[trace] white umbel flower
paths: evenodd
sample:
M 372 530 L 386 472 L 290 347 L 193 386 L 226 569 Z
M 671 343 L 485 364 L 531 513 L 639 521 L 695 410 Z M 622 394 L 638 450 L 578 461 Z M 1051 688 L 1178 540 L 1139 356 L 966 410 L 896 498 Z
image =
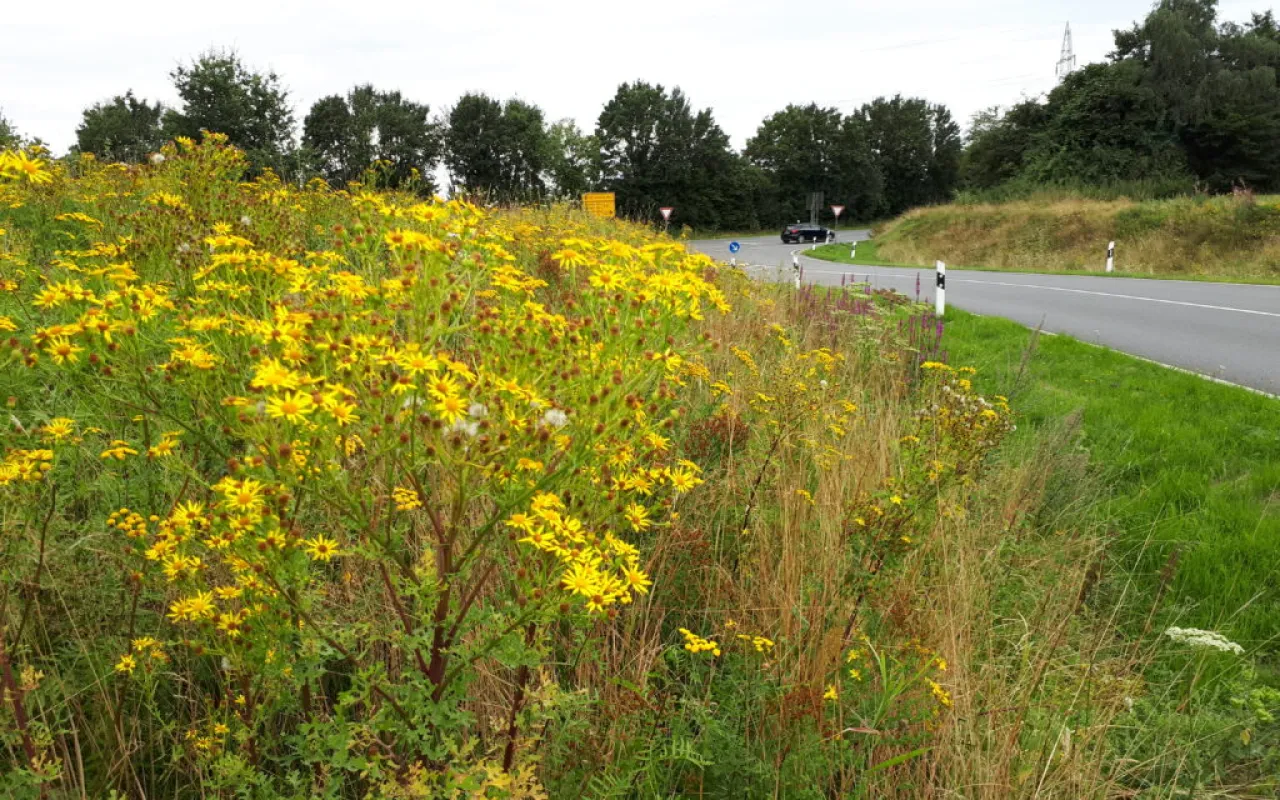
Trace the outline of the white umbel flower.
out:
M 480 425 L 476 422 L 459 419 L 452 424 L 446 431 L 450 433 L 460 433 L 472 438 L 478 435 Z
M 559 429 L 568 424 L 568 416 L 564 411 L 557 409 L 550 409 L 544 413 L 542 420 L 543 424 L 553 428 Z
M 1244 653 L 1244 648 L 1240 645 L 1229 640 L 1217 632 L 1191 628 L 1169 627 L 1164 634 L 1176 642 L 1196 647 L 1207 647 L 1226 652 L 1230 652 L 1240 655 Z
M 164 155 L 160 153 L 154 153 L 150 155 L 150 160 L 152 164 L 158 165 L 162 163 L 166 160 Z

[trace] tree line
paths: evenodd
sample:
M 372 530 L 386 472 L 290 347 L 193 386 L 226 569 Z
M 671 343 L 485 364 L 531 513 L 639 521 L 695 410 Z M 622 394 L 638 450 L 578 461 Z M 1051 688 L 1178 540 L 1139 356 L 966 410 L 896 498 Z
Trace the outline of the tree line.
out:
M 915 98 L 880 98 L 846 115 L 831 107 L 791 105 L 767 118 L 739 153 L 708 109 L 698 109 L 682 91 L 640 81 L 622 84 L 600 112 L 594 130 L 586 133 L 570 120 L 548 121 L 539 107 L 520 99 L 499 100 L 482 93 L 469 93 L 434 116 L 429 105 L 367 85 L 316 100 L 298 127 L 279 75 L 248 68 L 234 52 L 210 51 L 171 73 L 180 106 L 171 109 L 127 93 L 84 109 L 73 150 L 111 161 L 140 162 L 176 135 L 197 138 L 203 130 L 221 132 L 246 153 L 255 172 L 271 169 L 287 179 L 301 181 L 319 177 L 338 187 L 373 178 L 382 186 L 432 193 L 438 165 L 446 167 L 454 190 L 502 203 L 576 198 L 586 191 L 615 191 L 619 215 L 654 220 L 661 206 L 675 206 L 674 222 L 702 229 L 757 229 L 807 217 L 809 197 L 821 192 L 824 219 L 830 219 L 829 204 L 846 205 L 845 219 L 866 219 L 949 198 L 958 179 L 962 145 L 959 128 L 946 108 Z
M 832 203 L 846 206 L 845 220 L 867 220 L 954 198 L 958 189 L 1016 195 L 1049 186 L 1104 187 L 1142 183 L 1155 193 L 1280 189 L 1280 30 L 1272 13 L 1255 14 L 1244 24 L 1218 22 L 1216 0 L 1159 0 L 1145 20 L 1115 34 L 1115 49 L 1105 61 L 1077 70 L 1046 95 L 975 114 L 965 138 L 946 107 L 903 96 L 879 98 L 847 114 L 814 104 L 788 106 L 766 118 L 739 153 L 708 109 L 698 109 L 681 90 L 639 81 L 620 85 L 588 133 L 571 120 L 549 121 L 534 103 L 470 92 L 434 115 L 429 105 L 367 85 L 318 99 L 298 125 L 278 74 L 252 70 L 233 52 L 208 52 L 171 73 L 180 106 L 170 109 L 126 93 L 85 109 L 74 149 L 114 161 L 138 162 L 173 136 L 197 137 L 202 130 L 222 132 L 246 152 L 255 171 L 269 169 L 298 182 L 319 177 L 338 187 L 373 177 L 380 185 L 431 194 L 439 165 L 447 168 L 452 190 L 500 203 L 573 199 L 590 190 L 614 191 L 621 216 L 656 220 L 660 206 L 675 206 L 675 222 L 702 229 L 757 230 L 808 217 L 809 198 L 820 192 L 825 222 Z M 0 116 L 0 146 L 18 137 Z
M 1254 13 L 1248 23 L 1218 22 L 1216 0 L 1161 0 L 1144 20 L 1114 34 L 1115 48 L 1105 62 L 1092 64 L 1067 76 L 1046 98 L 1026 99 L 1005 109 L 991 109 L 973 118 L 961 167 L 962 186 L 980 190 L 1004 187 L 1015 191 L 1057 184 L 1097 186 L 1143 182 L 1164 187 L 1165 194 L 1196 190 L 1220 192 L 1241 188 L 1263 191 L 1280 191 L 1280 31 L 1272 12 Z

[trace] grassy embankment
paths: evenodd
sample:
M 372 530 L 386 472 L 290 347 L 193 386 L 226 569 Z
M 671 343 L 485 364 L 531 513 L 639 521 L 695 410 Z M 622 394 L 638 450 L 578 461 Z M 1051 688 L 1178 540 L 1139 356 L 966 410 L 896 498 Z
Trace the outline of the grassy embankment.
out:
M 1113 532 L 1098 583 L 1117 606 L 1130 609 L 1119 616 L 1122 635 L 1148 652 L 1143 681 L 1133 687 L 1134 710 L 1119 721 L 1115 735 L 1140 767 L 1143 785 L 1216 785 L 1250 793 L 1273 787 L 1280 735 L 1274 720 L 1280 700 L 1280 590 L 1280 402 L 1141 361 L 1065 337 L 1041 337 L 1010 321 L 951 311 L 944 342 L 953 361 L 980 367 L 974 383 L 984 392 L 1007 393 L 1023 415 L 1021 435 L 1039 438 L 1065 418 L 1079 414 L 1082 438 L 1104 492 L 1089 515 Z M 1162 633 L 1169 625 L 1215 630 L 1243 646 L 1246 655 L 1195 653 L 1194 649 L 1171 647 Z
M 1023 200 L 1004 204 L 956 204 L 916 209 L 878 228 L 873 249 L 859 247 L 857 263 L 928 267 L 939 258 L 954 267 L 1021 271 L 1104 274 L 1107 242 L 1116 241 L 1116 277 L 1135 277 L 1280 283 L 1280 197 L 1270 196 L 1255 198 L 1183 198 L 1137 202 L 1070 199 Z M 850 264 L 847 245 L 821 247 L 810 255 Z

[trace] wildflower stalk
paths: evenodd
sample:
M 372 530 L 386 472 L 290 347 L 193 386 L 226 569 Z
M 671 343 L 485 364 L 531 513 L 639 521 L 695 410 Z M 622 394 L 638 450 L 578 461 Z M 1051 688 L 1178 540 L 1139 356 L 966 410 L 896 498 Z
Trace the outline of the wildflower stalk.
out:
M 497 566 L 497 562 L 491 562 L 479 578 L 475 581 L 460 605 L 454 622 L 447 635 L 446 640 L 449 646 L 452 646 L 467 615 L 472 606 Z
M 526 686 L 530 671 L 527 664 L 523 664 L 517 669 L 516 686 L 512 701 L 507 733 L 507 742 L 504 754 L 503 765 L 503 771 L 509 773 L 514 763 L 517 745 L 518 727 L 518 714 L 522 708 L 525 697 Z M 527 648 L 532 647 L 535 638 L 536 628 L 536 623 L 529 623 L 526 629 L 525 644 Z
M 407 635 L 411 637 L 414 633 L 414 626 L 412 620 L 392 582 L 390 574 L 384 561 L 379 560 L 379 571 L 388 595 L 389 600 L 401 621 Z M 425 661 L 420 648 L 414 647 L 414 655 L 416 664 L 424 676 L 428 675 L 428 667 Z
M 792 430 L 793 426 L 782 429 L 773 440 L 753 484 L 749 494 L 742 524 L 738 531 L 745 531 L 748 527 L 751 515 L 754 509 L 754 503 L 757 492 L 766 472 L 782 441 Z
M 431 652 L 427 675 L 433 686 L 432 699 L 436 703 L 443 697 L 445 673 L 448 659 L 446 637 L 446 628 L 452 588 L 451 542 L 446 542 L 436 548 L 437 576 L 443 585 L 434 610 Z
M 446 686 L 450 683 L 468 666 L 488 656 L 491 651 L 509 634 L 534 620 L 539 612 L 544 609 L 545 605 L 531 606 L 529 611 L 519 617 L 495 636 L 475 653 L 460 664 L 455 664 L 445 676 L 444 680 Z
M 139 385 L 139 392 L 157 406 L 153 408 L 137 404 L 113 395 L 103 395 L 110 401 L 143 413 L 156 415 L 176 424 L 195 437 L 224 459 L 228 459 L 230 455 L 202 432 L 192 427 L 175 415 L 165 413 L 161 409 L 162 404 L 147 391 L 145 387 Z
M 328 645 L 354 666 L 359 666 L 359 661 L 347 649 L 327 634 L 301 607 L 291 593 L 283 588 L 275 578 L 269 574 L 265 577 L 271 585 L 290 606 L 291 610 L 300 618 Z M 414 720 L 393 697 L 372 680 L 369 684 L 371 691 L 386 700 L 401 719 L 411 726 L 415 725 Z
M 15 722 L 21 738 L 22 748 L 30 770 L 36 770 L 37 753 L 29 729 L 29 724 L 24 701 L 24 692 L 14 678 L 4 632 L 0 630 L 0 679 L 11 704 Z M 41 797 L 46 796 L 42 786 Z
M 50 499 L 48 512 L 45 516 L 40 529 L 37 563 L 33 579 L 28 588 L 28 602 L 24 605 L 23 612 L 14 641 L 21 642 L 33 607 L 38 601 L 46 552 L 47 536 L 51 521 L 56 509 L 57 485 L 52 485 L 50 491 Z

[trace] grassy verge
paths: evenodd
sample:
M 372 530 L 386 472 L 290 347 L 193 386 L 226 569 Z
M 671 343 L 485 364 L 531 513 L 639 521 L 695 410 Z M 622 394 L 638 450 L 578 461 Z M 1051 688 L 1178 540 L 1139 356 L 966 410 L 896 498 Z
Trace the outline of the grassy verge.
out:
M 892 263 L 883 259 L 879 253 L 878 244 L 874 239 L 856 243 L 856 251 L 851 243 L 839 243 L 822 245 L 815 249 L 805 251 L 804 255 L 836 263 L 865 266 L 912 266 L 903 264 Z M 852 258 L 850 253 L 857 253 Z
M 1255 648 L 1276 648 L 1280 600 L 1273 578 L 1280 570 L 1280 471 L 1280 402 L 1138 360 L 1063 336 L 1039 337 L 1035 357 L 1024 363 L 1022 355 L 1034 333 L 1012 322 L 951 311 L 945 342 L 953 362 L 978 366 L 977 386 L 984 391 L 1016 395 L 1018 408 L 1033 428 L 1080 410 L 1090 453 L 1108 475 L 1114 494 L 1106 510 L 1121 523 L 1120 539 L 1139 552 L 1153 578 L 1174 553 L 1178 555 L 1168 597 L 1183 623 L 1218 628 Z
M 1276 665 L 1280 631 L 1280 490 L 1280 402 L 1140 361 L 1065 337 L 1038 337 L 1030 330 L 1005 320 L 951 312 L 943 342 L 953 363 L 976 365 L 975 385 L 980 391 L 1007 394 L 1022 416 L 1019 436 L 1038 437 L 1075 413 L 1081 415 L 1082 439 L 1108 495 L 1091 513 L 1112 531 L 1109 565 L 1100 579 L 1112 601 L 1131 609 L 1120 627 L 1136 647 L 1150 648 L 1144 688 L 1134 688 L 1132 719 L 1116 735 L 1150 787 L 1203 782 L 1254 792 L 1274 769 L 1278 743 L 1274 715 L 1280 703 Z M 1163 633 L 1170 626 L 1215 630 L 1243 646 L 1245 655 L 1200 652 L 1206 648 L 1175 648 Z M 1243 713 L 1259 705 L 1261 714 Z
M 879 253 L 886 260 L 908 265 L 932 264 L 936 258 L 956 266 L 978 265 L 1004 270 L 1043 272 L 1086 272 L 1102 275 L 1108 241 L 1116 241 L 1116 267 L 1129 276 L 1273 283 L 1280 282 L 1277 258 L 1280 254 L 1280 201 L 1275 197 L 1190 197 L 1149 201 L 1066 199 L 1021 201 L 997 204 L 954 204 L 915 209 L 877 230 Z

